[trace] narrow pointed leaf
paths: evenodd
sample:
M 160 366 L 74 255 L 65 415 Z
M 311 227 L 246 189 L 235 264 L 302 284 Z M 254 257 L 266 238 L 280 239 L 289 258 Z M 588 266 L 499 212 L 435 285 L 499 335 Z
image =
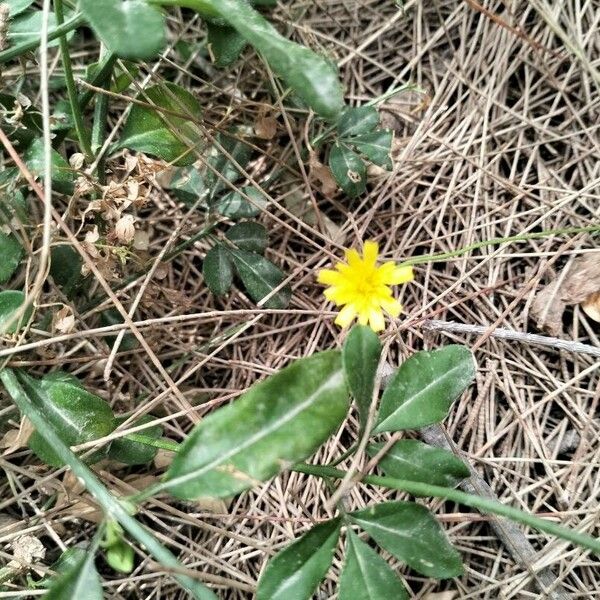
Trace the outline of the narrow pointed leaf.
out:
M 244 0 L 210 0 L 199 3 L 211 6 L 220 15 L 262 54 L 273 70 L 301 99 L 319 115 L 328 119 L 336 119 L 344 106 L 342 90 L 335 64 L 305 47 L 286 39 L 266 20 Z M 187 0 L 186 5 L 194 8 L 195 1 Z
M 240 249 L 261 254 L 266 249 L 268 242 L 268 236 L 266 228 L 261 224 L 253 222 L 243 222 L 235 225 L 228 230 L 226 234 L 227 238 Z
M 176 84 L 166 83 L 147 88 L 140 99 L 157 107 L 151 108 L 146 106 L 134 105 L 124 126 L 118 147 L 131 149 L 147 153 L 180 166 L 192 164 L 198 157 L 193 150 L 198 148 L 203 144 L 199 129 L 193 121 L 200 118 L 201 110 L 198 100 L 189 92 Z M 171 112 L 166 112 L 159 110 L 164 109 Z
M 379 467 L 384 471 L 385 475 L 398 479 L 423 482 L 444 487 L 454 487 L 462 480 L 470 475 L 468 467 L 457 457 L 452 453 L 446 450 L 433 447 L 417 440 L 403 439 L 395 443 L 378 463 Z M 367 450 L 371 456 L 375 456 L 383 446 L 383 443 L 369 445 Z
M 339 137 L 346 138 L 363 134 L 373 131 L 379 123 L 379 114 L 375 107 L 366 105 L 358 107 L 349 107 L 345 109 L 340 118 L 337 125 L 337 130 Z
M 351 197 L 356 197 L 365 191 L 366 187 L 366 166 L 362 159 L 353 151 L 347 147 L 336 143 L 331 147 L 329 158 L 329 166 L 336 180 L 345 193 Z
M 363 600 L 408 600 L 408 595 L 404 585 L 384 559 L 367 544 L 363 541 L 349 528 L 347 532 L 346 559 L 340 579 L 338 596 L 339 600 L 355 600 L 359 598 Z
M 430 352 L 422 351 L 415 354 L 403 363 L 392 377 L 382 397 L 378 424 L 375 429 L 375 433 L 419 428 L 442 421 L 446 417 L 452 403 L 464 392 L 474 379 L 475 373 L 475 364 L 473 356 L 467 347 L 457 345 L 452 345 Z
M 319 583 L 323 579 L 330 567 L 340 534 L 341 520 L 340 517 L 315 526 L 301 537 L 272 558 L 267 565 L 259 581 L 256 600 L 310 600 Z
M 381 344 L 378 337 L 371 328 L 366 326 L 356 325 L 351 330 L 344 344 L 342 352 L 344 371 L 349 388 L 356 402 L 359 412 L 361 433 L 364 430 L 373 397 L 375 379 L 381 353 Z
M 47 600 L 59 600 L 72 599 L 101 600 L 104 598 L 100 578 L 94 566 L 94 553 L 86 553 L 69 568 L 55 579 L 44 598 Z
M 206 283 L 212 293 L 217 296 L 225 295 L 231 288 L 233 280 L 233 267 L 229 250 L 221 244 L 217 244 L 207 252 L 203 264 L 203 276 Z
M 374 132 L 363 134 L 352 139 L 351 142 L 357 151 L 361 153 L 373 163 L 390 171 L 393 165 L 390 153 L 393 139 L 393 133 L 389 130 L 376 130 Z
M 344 419 L 348 406 L 348 393 L 344 382 L 340 352 L 331 351 L 316 354 L 296 361 L 281 371 L 252 387 L 233 403 L 214 412 L 197 425 L 181 447 L 166 475 L 169 492 L 180 498 L 191 499 L 202 496 L 227 497 L 249 488 L 277 474 L 288 466 L 309 456 L 331 435 Z
M 124 58 L 145 60 L 155 57 L 165 44 L 165 22 L 160 10 L 146 2 L 139 0 L 80 0 L 79 6 L 86 19 L 96 34 L 112 53 Z
M 285 275 L 280 269 L 263 256 L 242 250 L 231 250 L 233 261 L 238 274 L 251 298 L 258 303 L 268 295 L 284 281 Z M 285 285 L 272 295 L 264 305 L 267 308 L 279 309 L 284 308 L 289 304 L 291 293 L 290 287 Z
M 379 546 L 423 575 L 443 579 L 457 576 L 462 573 L 462 562 L 459 554 L 449 541 L 436 519 L 424 506 L 411 502 L 386 502 L 349 514 L 350 518 L 370 535 Z

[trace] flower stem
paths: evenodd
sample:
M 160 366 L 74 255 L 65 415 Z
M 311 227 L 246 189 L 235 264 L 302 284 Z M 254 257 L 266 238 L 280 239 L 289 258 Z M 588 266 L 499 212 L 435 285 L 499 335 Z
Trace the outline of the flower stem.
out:
M 78 96 L 73 76 L 72 66 L 66 34 L 62 34 L 59 39 L 59 43 L 61 56 L 64 72 L 68 98 L 72 113 L 76 132 L 80 147 L 88 162 L 93 162 L 93 157 L 89 137 L 84 126 L 83 117 L 78 99 Z M 57 23 L 59 27 L 64 24 L 64 12 L 62 0 L 54 0 L 54 5 Z
M 432 485 L 426 483 L 373 475 L 360 475 L 356 478 L 365 483 L 381 486 L 406 492 L 413 495 L 435 497 L 454 501 L 477 509 L 485 513 L 499 515 L 571 542 L 585 548 L 592 550 L 595 554 L 600 555 L 600 540 L 588 535 L 567 528 L 549 521 L 539 518 L 515 508 L 502 504 L 496 501 L 463 492 L 455 489 Z M 291 470 L 321 477 L 332 477 L 338 479 L 343 479 L 345 471 L 326 466 L 302 464 L 296 464 Z

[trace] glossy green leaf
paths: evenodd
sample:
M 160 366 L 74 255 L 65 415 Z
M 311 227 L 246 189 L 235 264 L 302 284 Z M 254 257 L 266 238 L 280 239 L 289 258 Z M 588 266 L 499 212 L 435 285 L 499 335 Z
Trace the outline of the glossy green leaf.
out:
M 79 289 L 84 279 L 81 270 L 83 265 L 83 261 L 80 255 L 72 246 L 65 244 L 61 244 L 52 247 L 51 252 L 51 257 L 50 274 L 54 282 L 68 298 L 72 298 Z
M 213 204 L 218 195 L 224 190 L 231 191 L 226 182 L 234 183 L 243 176 L 239 169 L 246 169 L 252 155 L 252 150 L 248 144 L 244 142 L 244 131 L 240 129 L 227 133 L 219 133 L 215 138 L 214 142 L 210 148 L 206 160 L 208 164 L 205 168 L 205 184 L 209 191 L 209 202 Z
M 340 353 L 335 351 L 315 353 L 310 357 L 298 360 L 250 389 L 232 403 L 208 415 L 192 431 L 175 457 L 166 475 L 169 492 L 180 498 L 191 499 L 203 496 L 226 497 L 238 493 L 274 476 L 288 466 L 306 458 L 315 452 L 344 420 L 348 406 L 348 393 L 343 376 Z
M 26 9 L 33 4 L 34 0 L 3 0 L 8 6 L 9 10 L 9 14 L 12 19 L 18 14 L 22 12 Z
M 454 487 L 462 480 L 470 475 L 468 467 L 452 453 L 446 450 L 433 447 L 417 440 L 403 439 L 395 443 L 378 463 L 380 468 L 384 471 L 385 475 L 398 479 L 423 482 L 444 487 Z M 368 446 L 368 451 L 371 456 L 375 456 L 383 446 L 382 442 Z
M 189 165 L 195 161 L 197 156 L 193 149 L 198 150 L 203 144 L 200 131 L 193 121 L 200 118 L 201 110 L 198 100 L 189 92 L 183 88 L 171 83 L 166 83 L 146 88 L 140 99 L 159 108 L 156 109 L 135 104 L 126 121 L 118 147 L 144 152 L 180 166 Z M 164 109 L 171 112 L 167 113 L 159 109 Z M 183 116 L 175 116 L 173 112 Z
M 451 405 L 467 388 L 475 378 L 475 364 L 473 356 L 467 347 L 457 345 L 451 345 L 429 352 L 423 351 L 416 353 L 403 363 L 392 377 L 382 397 L 379 415 L 379 420 L 374 432 L 394 431 L 406 429 L 415 429 L 440 422 L 446 417 Z
M 349 527 L 347 533 L 346 558 L 343 570 L 340 576 L 338 598 L 340 600 L 355 600 L 359 598 L 363 600 L 408 600 L 409 597 L 402 582 L 383 558 L 367 544 L 360 539 Z
M 336 180 L 344 192 L 351 197 L 356 197 L 365 191 L 367 179 L 366 170 L 366 166 L 360 156 L 346 146 L 337 143 L 332 146 L 329 156 L 329 166 Z
M 163 14 L 155 7 L 148 3 L 141 0 L 80 0 L 79 6 L 84 16 L 98 37 L 112 53 L 124 58 L 137 59 L 143 60 L 152 58 L 158 54 L 165 44 L 165 26 Z
M 226 233 L 227 238 L 240 249 L 261 254 L 265 250 L 268 244 L 268 236 L 266 228 L 261 224 L 253 222 L 243 222 L 232 226 Z
M 257 303 L 261 301 L 283 282 L 285 278 L 285 274 L 269 260 L 260 255 L 242 250 L 231 250 L 231 255 L 237 272 L 251 298 Z M 289 303 L 291 296 L 291 288 L 286 284 L 276 292 L 262 305 L 267 308 L 278 309 L 285 308 Z
M 105 550 L 105 557 L 108 564 L 116 571 L 127 574 L 133 572 L 135 554 L 133 548 L 122 539 Z
M 70 166 L 67 162 L 56 150 L 51 149 L 51 172 L 53 187 L 58 191 L 62 193 L 68 194 L 73 193 L 75 177 L 73 172 Z M 24 156 L 24 160 L 32 174 L 37 178 L 42 179 L 44 175 L 45 161 L 44 144 L 42 139 L 35 139 L 25 152 Z
M 117 426 L 112 410 L 106 401 L 99 397 L 86 391 L 83 387 L 63 378 L 45 377 L 37 381 L 23 372 L 18 372 L 18 378 L 32 400 L 65 443 L 72 446 L 91 441 L 110 434 Z M 43 461 L 52 466 L 61 467 L 63 463 L 53 449 L 35 430 L 29 440 L 29 447 Z M 109 448 L 103 448 L 86 457 L 86 461 L 91 462 L 97 461 L 105 455 Z
M 251 186 L 246 186 L 241 189 L 241 193 L 235 190 L 233 190 L 223 195 L 215 204 L 215 210 L 222 215 L 233 219 L 250 218 L 259 215 L 261 211 L 267 204 L 266 199 L 260 191 Z M 247 200 L 245 196 L 249 196 L 252 201 Z
M 94 565 L 94 553 L 84 553 L 79 559 L 56 578 L 51 585 L 46 595 L 44 596 L 45 600 L 61 600 L 72 599 L 101 600 L 104 598 L 100 579 Z
M 207 40 L 208 48 L 215 66 L 222 68 L 229 66 L 236 61 L 247 44 L 246 39 L 239 34 L 236 30 L 230 27 L 207 23 Z
M 349 107 L 344 110 L 337 124 L 337 130 L 339 137 L 346 138 L 371 132 L 376 128 L 379 123 L 379 115 L 377 109 L 372 106 L 365 105 L 358 107 Z
M 263 55 L 275 73 L 310 107 L 318 114 L 327 119 L 337 119 L 344 105 L 342 89 L 335 64 L 305 47 L 290 41 L 284 37 L 266 20 L 244 0 L 209 0 L 204 3 L 209 4 L 234 28 Z M 186 5 L 194 8 L 194 0 L 187 0 Z
M 23 253 L 23 249 L 18 239 L 12 234 L 8 234 L 0 230 L 0 256 L 2 256 L 2 260 L 0 263 L 0 283 L 4 283 L 12 276 L 19 266 Z
M 0 334 L 12 334 L 21 330 L 27 323 L 33 312 L 33 308 L 30 304 L 22 316 L 18 320 L 14 320 L 17 312 L 25 301 L 26 297 L 22 291 L 14 290 L 5 290 L 0 293 Z
M 341 519 L 338 517 L 315 526 L 283 550 L 270 559 L 259 581 L 255 600 L 310 600 L 315 590 L 330 568 L 338 541 L 341 527 Z
M 360 430 L 364 432 L 373 397 L 375 379 L 381 353 L 381 344 L 377 335 L 370 327 L 355 324 L 345 341 L 342 352 L 344 371 L 348 385 L 357 405 L 360 419 Z
M 200 197 L 206 196 L 208 192 L 204 179 L 196 165 L 192 165 L 184 167 L 177 167 L 173 169 L 172 176 L 168 182 L 162 185 L 167 189 L 171 190 L 174 195 L 180 200 L 188 205 L 192 205 L 196 203 Z M 200 205 L 204 206 L 204 202 Z
M 423 575 L 443 579 L 462 575 L 462 563 L 460 555 L 450 543 L 434 516 L 424 506 L 411 502 L 388 502 L 375 505 L 360 511 L 351 513 L 349 517 L 372 537 L 379 546 Z
M 43 20 L 43 15 L 42 11 L 28 11 L 11 20 L 9 24 L 8 34 L 8 38 L 12 44 L 16 45 L 30 42 L 39 39 Z M 48 29 L 51 30 L 57 27 L 56 17 L 54 13 L 49 13 L 48 18 Z M 49 47 L 57 46 L 60 41 L 54 40 L 48 43 Z
M 158 451 L 156 447 L 132 440 L 127 436 L 114 439 L 110 447 L 108 455 L 113 460 L 129 465 L 149 464 L 155 457 Z M 161 439 L 164 430 L 160 424 L 145 429 L 137 433 L 143 434 L 146 437 L 153 439 Z M 150 415 L 145 415 L 132 423 L 129 427 L 135 427 L 149 423 L 156 419 Z M 120 417 L 116 419 L 116 427 L 124 422 L 128 417 Z
M 393 167 L 393 165 L 390 153 L 393 139 L 393 133 L 389 130 L 381 130 L 379 129 L 373 132 L 360 135 L 352 139 L 351 142 L 357 150 L 373 163 L 389 170 Z
M 233 281 L 233 267 L 230 253 L 228 249 L 221 244 L 217 244 L 208 251 L 205 257 L 202 270 L 204 279 L 211 292 L 217 296 L 222 296 L 228 293 L 231 288 Z

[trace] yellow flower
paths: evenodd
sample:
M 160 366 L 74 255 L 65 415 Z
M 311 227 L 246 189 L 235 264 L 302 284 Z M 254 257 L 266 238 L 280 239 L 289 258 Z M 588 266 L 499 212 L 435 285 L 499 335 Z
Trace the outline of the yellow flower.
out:
M 324 293 L 325 297 L 339 306 L 343 306 L 334 322 L 344 328 L 350 325 L 357 316 L 361 325 L 368 325 L 375 331 L 383 330 L 385 326 L 383 311 L 394 317 L 398 317 L 402 311 L 402 305 L 393 297 L 390 286 L 413 281 L 413 271 L 411 266 L 398 266 L 392 261 L 376 266 L 379 253 L 378 243 L 367 240 L 364 244 L 362 257 L 355 249 L 345 250 L 346 263 L 340 262 L 335 264 L 335 270 L 323 269 L 318 272 L 318 282 L 329 286 Z

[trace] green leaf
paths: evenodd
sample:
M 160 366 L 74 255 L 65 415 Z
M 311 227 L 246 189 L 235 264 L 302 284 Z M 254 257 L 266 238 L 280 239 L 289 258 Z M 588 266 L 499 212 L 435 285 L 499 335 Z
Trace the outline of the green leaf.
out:
M 215 210 L 222 215 L 232 219 L 249 218 L 259 215 L 261 211 L 267 204 L 266 200 L 259 190 L 251 186 L 246 186 L 241 189 L 242 194 L 238 190 L 233 190 L 222 196 L 215 205 Z M 251 197 L 252 203 L 247 200 L 244 195 Z
M 435 518 L 424 506 L 411 502 L 386 502 L 349 514 L 350 519 L 367 532 L 379 546 L 423 575 L 443 579 L 462 575 L 462 562 L 459 554 L 449 541 Z
M 225 26 L 221 26 L 211 23 L 207 23 L 207 40 L 208 48 L 215 65 L 221 68 L 229 66 L 237 60 L 247 43 L 245 39 L 233 28 Z
M 51 252 L 51 257 L 50 274 L 55 283 L 68 298 L 72 298 L 80 288 L 84 278 L 81 271 L 83 263 L 82 259 L 78 252 L 71 246 L 66 244 L 61 244 L 52 247 Z
M 94 565 L 94 554 L 90 552 L 80 557 L 73 565 L 55 579 L 44 597 L 47 600 L 60 600 L 81 598 L 87 600 L 101 600 L 104 598 L 100 579 Z
M 471 476 L 468 467 L 452 453 L 446 450 L 433 447 L 419 441 L 410 439 L 403 439 L 394 444 L 379 462 L 379 466 L 384 472 L 388 476 L 398 479 L 423 482 L 444 487 L 453 487 L 465 478 Z M 368 446 L 367 450 L 371 456 L 375 456 L 383 446 L 382 442 Z
M 196 203 L 199 197 L 207 195 L 207 189 L 203 178 L 199 170 L 194 164 L 190 166 L 174 168 L 169 182 L 162 185 L 167 189 L 171 190 L 177 198 L 188 205 L 192 205 Z
M 135 554 L 133 548 L 122 539 L 105 550 L 105 557 L 108 564 L 116 571 L 127 574 L 132 572 L 134 567 L 134 560 Z
M 141 0 L 80 0 L 79 6 L 84 16 L 96 34 L 111 52 L 123 58 L 146 60 L 155 57 L 165 45 L 165 26 L 163 14 L 155 7 Z
M 332 146 L 329 156 L 329 166 L 336 180 L 345 193 L 351 197 L 356 197 L 365 191 L 366 187 L 366 165 L 359 156 L 355 152 L 343 145 L 337 143 Z
M 170 492 L 179 498 L 192 499 L 203 496 L 222 497 L 234 495 L 274 476 L 288 466 L 306 458 L 315 452 L 337 428 L 345 417 L 348 406 L 348 395 L 343 376 L 340 353 L 335 351 L 315 353 L 307 358 L 297 360 L 284 369 L 252 387 L 234 402 L 210 414 L 194 428 L 175 457 L 166 475 L 167 485 Z
M 236 163 L 245 170 L 252 155 L 252 148 L 244 141 L 242 129 L 227 133 L 220 133 L 216 136 L 213 144 L 210 148 L 207 159 L 208 166 L 205 167 L 205 183 L 210 192 L 209 200 L 213 201 L 222 190 L 231 188 L 224 182 L 236 183 L 242 176 Z
M 208 251 L 205 257 L 202 270 L 204 279 L 211 292 L 217 296 L 222 296 L 228 293 L 231 288 L 233 280 L 233 267 L 229 250 L 221 244 L 217 244 Z
M 372 132 L 376 128 L 379 123 L 379 114 L 375 107 L 366 105 L 358 107 L 347 107 L 341 115 L 337 124 L 337 130 L 339 137 L 344 138 Z
M 0 230 L 0 256 L 2 256 L 2 260 L 0 263 L 0 283 L 4 283 L 12 276 L 19 266 L 23 253 L 23 249 L 18 239 L 12 234 L 7 234 Z
M 346 560 L 340 578 L 338 600 L 355 600 L 359 598 L 363 600 L 408 600 L 409 597 L 403 584 L 384 559 L 377 554 L 371 547 L 360 539 L 349 527 L 347 531 Z
M 34 0 L 3 0 L 8 6 L 9 10 L 9 14 L 11 18 L 15 17 L 18 14 L 22 12 L 26 9 L 33 4 Z
M 350 141 L 358 151 L 366 157 L 373 163 L 389 170 L 392 169 L 393 165 L 390 153 L 393 136 L 392 130 L 377 130 L 373 132 L 360 135 L 354 138 Z
M 13 19 L 9 22 L 8 37 L 12 45 L 24 44 L 39 39 L 43 20 L 43 11 L 29 11 Z M 54 13 L 49 13 L 48 18 L 48 30 L 54 30 L 57 26 L 56 17 Z M 53 47 L 58 45 L 59 39 L 48 42 L 48 46 Z
M 417 429 L 435 423 L 441 422 L 446 416 L 452 403 L 465 391 L 475 377 L 475 362 L 472 354 L 466 347 L 458 345 L 451 345 L 430 352 L 422 351 L 414 354 L 399 367 L 392 377 L 382 397 L 378 423 L 373 433 L 409 429 Z
M 257 591 L 256 600 L 309 600 L 313 597 L 313 593 L 330 568 L 338 541 L 341 527 L 341 519 L 338 517 L 315 526 L 272 558 L 268 563 L 259 581 Z
M 237 272 L 251 298 L 257 303 L 268 295 L 284 281 L 286 275 L 269 260 L 260 255 L 242 250 L 231 250 L 231 255 Z M 291 297 L 291 288 L 286 284 L 268 299 L 264 304 L 265 308 L 279 309 L 284 308 L 288 305 Z
M 253 222 L 242 222 L 231 227 L 226 233 L 227 238 L 240 249 L 261 254 L 266 248 L 268 244 L 268 236 L 266 228 L 261 224 Z
M 267 21 L 244 0 L 210 0 L 202 3 L 211 6 L 234 28 L 263 55 L 275 73 L 310 107 L 318 114 L 327 119 L 337 119 L 344 105 L 342 90 L 335 64 L 309 49 L 286 39 Z M 193 7 L 193 1 L 187 5 Z
M 22 291 L 12 290 L 0 291 L 0 334 L 10 333 L 11 334 L 18 332 L 21 328 L 25 326 L 32 314 L 33 310 L 32 305 L 28 306 L 23 315 L 16 321 L 14 321 L 15 314 L 25 301 L 26 297 Z
M 189 92 L 183 88 L 171 83 L 166 83 L 147 88 L 141 99 L 159 108 L 157 109 L 139 105 L 134 105 L 124 126 L 118 148 L 126 148 L 144 152 L 180 166 L 191 165 L 196 159 L 196 153 L 189 149 L 201 147 L 201 133 L 193 121 L 200 118 L 201 110 L 198 100 Z M 163 109 L 183 115 L 177 116 L 159 110 Z
M 83 387 L 63 378 L 45 377 L 40 381 L 34 379 L 23 372 L 18 372 L 18 378 L 47 420 L 53 427 L 64 443 L 70 446 L 82 444 L 110 434 L 117 427 L 111 407 L 103 399 L 86 391 Z M 29 447 L 41 460 L 54 467 L 59 467 L 64 464 L 52 448 L 36 430 L 29 439 Z M 86 457 L 86 462 L 93 462 L 101 459 L 109 449 L 104 448 Z
M 343 363 L 345 376 L 350 390 L 356 402 L 359 413 L 361 434 L 366 425 L 369 412 L 373 399 L 374 385 L 381 352 L 381 344 L 378 337 L 371 328 L 366 326 L 356 325 L 352 329 L 347 337 L 342 350 Z
M 51 172 L 53 187 L 58 191 L 65 194 L 70 194 L 73 192 L 75 179 L 74 174 L 70 166 L 64 158 L 55 150 L 51 148 Z M 44 143 L 42 138 L 35 139 L 25 152 L 24 156 L 24 160 L 32 174 L 37 178 L 43 178 L 45 163 Z
M 158 451 L 156 447 L 132 440 L 127 436 L 114 439 L 111 444 L 108 455 L 113 460 L 129 465 L 137 465 L 150 463 L 155 457 Z M 137 432 L 147 437 L 153 439 L 161 439 L 163 432 L 163 427 L 159 424 Z M 156 419 L 150 415 L 145 415 L 131 423 L 130 427 L 134 427 L 152 422 Z M 127 417 L 118 417 L 115 422 L 116 426 L 126 421 Z

